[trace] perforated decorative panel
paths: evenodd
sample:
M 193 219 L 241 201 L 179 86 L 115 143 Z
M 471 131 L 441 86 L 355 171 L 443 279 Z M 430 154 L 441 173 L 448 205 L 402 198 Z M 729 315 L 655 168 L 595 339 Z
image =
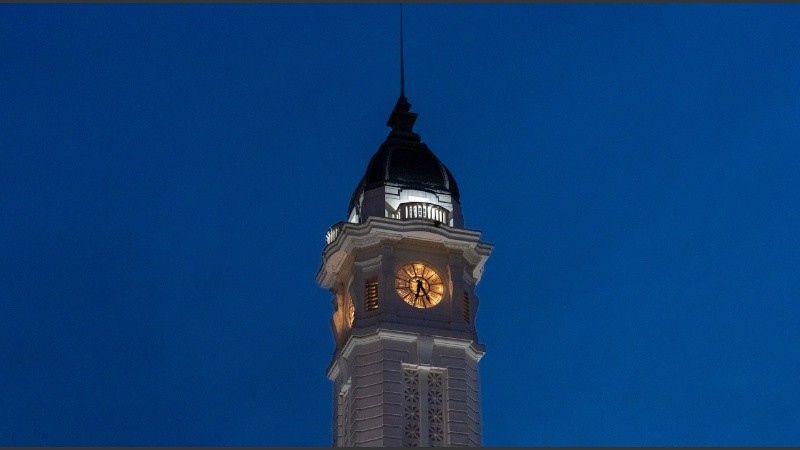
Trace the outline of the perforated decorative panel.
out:
M 351 387 L 351 382 L 349 379 L 340 390 L 337 400 L 337 413 L 336 411 L 337 421 L 336 446 L 341 447 L 353 446 L 354 421 L 353 406 L 353 400 L 354 396 Z
M 443 373 L 438 371 L 428 371 L 427 381 L 428 387 L 427 391 L 428 397 L 428 429 L 429 445 L 432 447 L 440 447 L 445 445 L 444 406 L 445 378 Z
M 419 370 L 408 368 L 404 368 L 402 376 L 403 421 L 403 446 L 408 447 L 415 447 L 420 445 L 420 401 L 419 378 Z

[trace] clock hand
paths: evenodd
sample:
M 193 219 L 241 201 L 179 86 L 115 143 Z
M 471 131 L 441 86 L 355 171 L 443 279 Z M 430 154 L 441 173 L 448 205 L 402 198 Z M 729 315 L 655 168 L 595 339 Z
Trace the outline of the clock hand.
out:
M 429 294 L 424 287 L 421 287 L 421 289 L 424 294 L 425 299 L 427 300 L 428 304 L 431 304 L 431 300 L 429 296 Z

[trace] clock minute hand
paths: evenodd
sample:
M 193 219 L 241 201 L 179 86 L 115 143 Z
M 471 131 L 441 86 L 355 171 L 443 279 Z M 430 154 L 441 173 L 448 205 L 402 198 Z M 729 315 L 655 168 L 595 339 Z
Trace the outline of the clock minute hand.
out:
M 431 299 L 430 299 L 429 295 L 424 287 L 420 286 L 419 286 L 424 294 L 425 299 L 426 299 L 429 304 L 431 303 Z

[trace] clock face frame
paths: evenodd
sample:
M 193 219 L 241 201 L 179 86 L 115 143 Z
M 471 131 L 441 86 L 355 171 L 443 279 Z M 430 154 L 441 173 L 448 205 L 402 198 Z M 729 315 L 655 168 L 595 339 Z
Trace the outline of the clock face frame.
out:
M 416 308 L 423 309 L 434 307 L 440 303 L 444 297 L 444 283 L 436 271 L 428 265 L 422 262 L 411 262 L 400 267 L 395 274 L 395 287 L 398 294 L 406 303 Z

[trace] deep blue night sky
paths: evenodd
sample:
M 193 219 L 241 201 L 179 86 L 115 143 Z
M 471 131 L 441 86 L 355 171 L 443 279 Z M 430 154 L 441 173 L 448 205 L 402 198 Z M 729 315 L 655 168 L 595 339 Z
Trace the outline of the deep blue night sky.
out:
M 0 445 L 331 445 L 331 387 L 324 374 L 333 350 L 330 295 L 314 283 L 328 226 L 345 219 L 347 203 L 370 158 L 388 133 L 385 122 L 398 96 L 398 5 L 389 4 L 137 4 L 9 5 L 0 5 Z M 485 445 L 800 445 L 800 5 L 692 4 L 410 4 L 406 6 L 406 94 L 419 116 L 415 130 L 454 174 L 461 189 L 465 222 L 496 246 L 477 291 L 482 301 L 476 324 L 488 351 L 481 364 Z

